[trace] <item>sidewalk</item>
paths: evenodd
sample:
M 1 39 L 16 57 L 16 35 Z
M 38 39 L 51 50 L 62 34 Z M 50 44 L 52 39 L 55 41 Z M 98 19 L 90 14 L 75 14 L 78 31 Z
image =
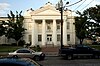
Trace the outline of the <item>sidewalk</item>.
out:
M 42 47 L 42 52 L 45 53 L 46 56 L 58 56 L 59 48 L 60 47 Z

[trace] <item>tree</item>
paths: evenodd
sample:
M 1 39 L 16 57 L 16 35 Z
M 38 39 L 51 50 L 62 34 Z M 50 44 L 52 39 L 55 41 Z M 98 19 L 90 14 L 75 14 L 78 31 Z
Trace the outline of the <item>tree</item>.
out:
M 85 25 L 87 22 L 87 17 L 82 14 L 80 13 L 82 12 L 77 11 L 77 14 L 79 14 L 79 16 L 75 17 L 75 24 L 76 36 L 80 39 L 80 43 L 81 45 L 84 39 L 85 37 L 86 39 L 86 32 L 87 34 Z
M 100 5 L 96 5 L 95 7 L 91 7 L 85 10 L 84 12 L 85 16 L 87 16 L 90 20 L 94 20 L 94 22 L 91 27 L 92 27 L 91 31 L 92 30 L 91 32 L 95 31 L 93 32 L 97 33 L 98 36 L 100 36 Z
M 5 31 L 6 29 L 5 25 L 5 21 L 2 21 L 0 25 L 0 36 L 1 36 L 5 35 Z
M 95 40 L 94 35 L 97 36 L 99 36 L 100 38 L 100 5 L 96 5 L 96 7 L 91 7 L 83 11 L 83 13 L 82 13 L 78 11 L 77 14 L 80 16 L 75 17 L 75 25 L 76 35 L 80 40 L 80 44 L 81 44 L 84 38 L 92 38 L 90 39 Z
M 16 13 L 16 14 L 15 16 L 11 10 L 10 13 L 11 14 L 7 14 L 8 16 L 8 20 L 9 18 L 7 25 L 8 25 L 7 30 L 6 36 L 8 39 L 11 38 L 15 39 L 17 43 L 17 46 L 19 41 L 23 36 L 24 34 L 24 31 L 27 29 L 23 28 L 23 23 L 24 17 L 21 15 L 22 11 L 18 14 L 17 10 Z

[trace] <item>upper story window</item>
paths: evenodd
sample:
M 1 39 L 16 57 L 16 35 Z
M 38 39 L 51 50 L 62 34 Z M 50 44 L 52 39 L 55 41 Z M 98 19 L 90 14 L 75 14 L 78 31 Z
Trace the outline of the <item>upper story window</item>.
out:
M 35 23 L 36 21 L 38 31 L 41 31 L 42 29 L 42 20 L 35 20 Z
M 61 21 L 62 20 L 56 20 L 57 24 L 57 30 L 60 30 L 61 26 L 60 28 L 61 23 L 60 25 Z
M 60 30 L 60 24 L 57 24 L 57 30 Z
M 51 25 L 49 24 L 47 24 L 47 30 L 51 30 Z
M 67 29 L 70 29 L 70 22 L 67 22 Z
M 52 26 L 53 20 L 46 20 L 47 27 L 47 31 L 52 31 Z
M 40 31 L 42 30 L 42 24 L 40 23 L 38 23 L 37 27 L 39 32 Z
M 28 23 L 28 29 L 31 30 L 32 30 L 32 23 Z

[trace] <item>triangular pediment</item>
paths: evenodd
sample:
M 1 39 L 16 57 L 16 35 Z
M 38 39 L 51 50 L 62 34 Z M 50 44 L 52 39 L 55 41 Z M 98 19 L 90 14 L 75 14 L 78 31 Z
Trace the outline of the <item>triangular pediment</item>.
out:
M 36 15 L 60 15 L 60 12 L 59 11 L 55 11 L 50 9 L 46 10 L 45 10 L 35 14 Z
M 60 15 L 60 14 L 59 10 L 55 10 L 57 9 L 51 4 L 49 3 L 40 8 L 32 12 L 31 11 L 31 15 Z
M 33 9 L 28 10 L 25 14 L 27 16 L 60 16 L 61 15 L 60 11 L 56 9 L 56 7 L 51 3 L 49 2 L 47 3 L 43 6 L 36 10 L 31 10 Z M 63 11 L 63 15 L 65 15 L 65 16 L 69 14 L 70 16 L 71 12 L 72 11 L 64 10 Z

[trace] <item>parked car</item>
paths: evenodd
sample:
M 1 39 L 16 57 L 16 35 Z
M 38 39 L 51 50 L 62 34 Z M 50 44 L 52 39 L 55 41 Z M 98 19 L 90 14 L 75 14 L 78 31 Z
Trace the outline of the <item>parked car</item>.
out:
M 34 50 L 26 48 L 20 48 L 22 49 L 17 49 L 16 51 L 8 53 L 8 57 L 18 57 L 25 58 L 29 58 L 33 59 L 37 61 L 42 60 L 44 60 L 45 56 L 46 55 L 42 52 L 35 52 Z
M 76 47 L 71 47 L 59 49 L 59 56 L 66 57 L 68 59 L 72 59 L 77 56 L 89 56 L 90 57 L 91 56 L 93 58 L 99 58 L 100 54 L 100 50 L 92 48 L 89 46 L 84 45 L 80 44 L 76 45 L 74 46 Z
M 0 66 L 42 66 L 42 65 L 31 59 L 27 58 L 13 58 L 9 57 L 11 58 L 0 58 Z

